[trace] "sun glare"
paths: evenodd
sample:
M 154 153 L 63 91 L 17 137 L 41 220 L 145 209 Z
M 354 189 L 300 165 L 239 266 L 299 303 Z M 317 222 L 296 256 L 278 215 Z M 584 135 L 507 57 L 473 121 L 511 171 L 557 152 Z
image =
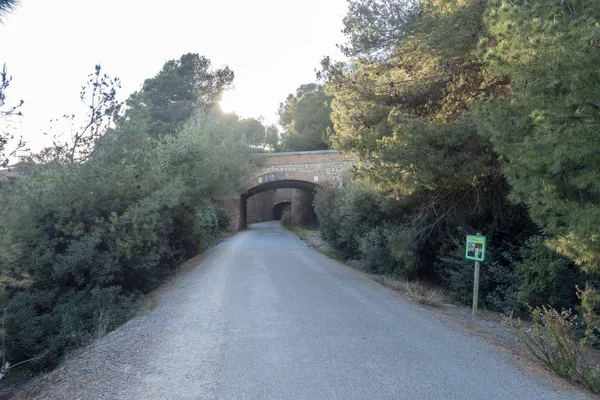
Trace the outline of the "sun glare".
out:
M 229 113 L 233 113 L 240 114 L 240 108 L 239 99 L 234 91 L 230 91 L 223 93 L 222 98 L 220 101 L 220 106 L 223 112 Z

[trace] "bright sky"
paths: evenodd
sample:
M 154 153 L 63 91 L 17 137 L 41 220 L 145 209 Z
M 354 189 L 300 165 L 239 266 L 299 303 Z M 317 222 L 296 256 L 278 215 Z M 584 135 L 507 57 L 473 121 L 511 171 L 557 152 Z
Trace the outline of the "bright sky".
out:
M 100 2 L 89 0 L 22 0 L 18 10 L 4 18 L 4 26 L 0 25 L 0 64 L 5 62 L 13 81 L 6 93 L 8 105 L 25 99 L 24 116 L 19 123 L 14 123 L 16 133 L 23 135 L 33 148 L 40 148 L 45 137 L 40 134 L 49 128 L 49 120 L 67 113 L 85 114 L 85 110 L 79 99 L 79 91 L 96 63 L 102 63 L 103 71 L 122 80 L 121 99 L 140 88 L 144 80 L 155 75 L 167 60 L 177 58 L 188 52 L 196 52 L 209 58 L 215 68 L 227 65 L 235 72 L 235 89 L 223 96 L 222 108 L 244 117 L 262 117 L 268 122 L 275 122 L 278 105 L 301 84 L 315 81 L 315 72 L 323 55 L 342 58 L 335 45 L 343 42 L 342 19 L 347 9 L 346 0 L 210 0 L 169 0 L 104 0 Z

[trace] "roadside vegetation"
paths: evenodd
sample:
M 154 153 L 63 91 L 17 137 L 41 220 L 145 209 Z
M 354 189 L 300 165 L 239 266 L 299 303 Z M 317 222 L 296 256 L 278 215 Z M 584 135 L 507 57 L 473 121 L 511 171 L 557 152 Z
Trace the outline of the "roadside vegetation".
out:
M 363 162 L 342 188 L 319 188 L 314 204 L 323 237 L 342 260 L 357 260 L 364 269 L 385 279 L 391 277 L 440 285 L 453 299 L 469 304 L 472 295 L 473 263 L 464 259 L 464 236 L 481 232 L 488 238 L 488 255 L 481 274 L 480 303 L 485 308 L 534 321 L 534 330 L 516 329 L 531 350 L 549 368 L 598 392 L 598 376 L 584 360 L 583 354 L 598 343 L 598 295 L 600 263 L 598 239 L 600 152 L 597 136 L 600 125 L 600 69 L 600 10 L 594 1 L 470 1 L 424 0 L 407 2 L 392 0 L 349 0 L 349 12 L 344 21 L 347 42 L 341 47 L 349 59 L 341 63 L 325 57 L 319 76 L 331 101 L 331 133 L 327 138 L 333 148 L 358 154 Z
M 322 253 L 328 257 L 341 262 L 345 262 L 348 266 L 364 272 L 366 276 L 379 283 L 387 287 L 404 294 L 411 300 L 421 304 L 436 307 L 440 307 L 444 302 L 444 292 L 438 287 L 429 287 L 431 286 L 418 281 L 410 280 L 398 275 L 372 273 L 371 265 L 365 264 L 360 260 L 345 260 L 323 240 L 320 229 L 318 227 L 293 224 L 291 220 L 289 209 L 282 219 L 282 225 L 311 247 Z
M 222 113 L 217 105 L 221 92 L 232 84 L 234 76 L 229 68 L 211 69 L 210 60 L 196 54 L 185 54 L 180 59 L 168 61 L 157 75 L 146 80 L 141 90 L 131 95 L 124 104 L 116 100 L 120 81 L 107 75 L 97 66 L 82 89 L 81 99 L 90 109 L 85 118 L 69 115 L 73 130 L 55 135 L 52 145 L 40 152 L 22 154 L 21 161 L 11 168 L 21 177 L 0 185 L 0 304 L 3 310 L 2 337 L 2 377 L 18 364 L 22 373 L 43 371 L 55 366 L 66 352 L 104 335 L 137 313 L 143 296 L 155 288 L 183 262 L 210 247 L 229 226 L 228 216 L 215 200 L 237 193 L 251 166 L 250 152 L 266 148 L 267 130 L 258 120 L 241 120 L 235 115 Z M 16 109 L 7 104 L 3 116 L 14 115 Z M 3 101 L 10 83 L 7 77 L 3 90 Z

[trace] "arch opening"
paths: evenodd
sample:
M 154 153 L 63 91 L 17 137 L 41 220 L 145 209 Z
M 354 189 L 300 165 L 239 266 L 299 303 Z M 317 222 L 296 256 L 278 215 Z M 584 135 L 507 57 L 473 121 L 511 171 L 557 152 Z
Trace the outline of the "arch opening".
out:
M 312 204 L 312 202 L 317 185 L 312 182 L 297 180 L 275 180 L 258 185 L 248 190 L 240 196 L 239 229 L 241 230 L 246 228 L 248 223 L 272 220 L 280 220 L 286 206 L 291 207 L 293 224 L 311 224 L 316 218 Z M 277 192 L 285 192 L 278 196 Z M 294 189 L 286 192 L 287 189 Z M 278 205 L 286 203 L 285 205 Z
M 276 180 L 274 181 L 266 182 L 256 186 L 248 190 L 248 191 L 241 195 L 242 198 L 248 198 L 257 194 L 267 191 L 277 189 L 282 189 L 287 188 L 298 189 L 306 191 L 314 192 L 317 186 L 315 183 L 306 181 L 296 180 Z
M 272 209 L 273 214 L 272 219 L 275 220 L 281 220 L 286 209 L 289 207 L 291 208 L 292 203 L 284 201 L 274 205 Z

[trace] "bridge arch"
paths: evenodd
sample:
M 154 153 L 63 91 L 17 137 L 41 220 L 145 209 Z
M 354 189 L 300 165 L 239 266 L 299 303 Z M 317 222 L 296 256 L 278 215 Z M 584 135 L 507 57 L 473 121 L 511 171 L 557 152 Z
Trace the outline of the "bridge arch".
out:
M 283 201 L 290 193 L 295 197 L 301 193 L 309 197 L 313 195 L 316 187 L 339 187 L 342 182 L 343 176 L 352 171 L 359 163 L 358 157 L 352 154 L 345 154 L 332 150 L 277 153 L 263 153 L 255 155 L 255 165 L 243 187 L 241 194 L 237 194 L 216 200 L 226 211 L 232 222 L 232 230 L 237 231 L 244 229 L 247 225 L 249 214 L 252 220 L 260 219 L 255 217 L 269 218 L 273 216 L 273 207 L 279 201 Z M 272 196 L 268 191 L 280 189 Z M 296 201 L 291 201 L 293 209 Z M 254 195 L 258 196 L 247 203 Z M 296 213 L 292 212 L 292 218 Z M 260 204 L 261 208 L 256 207 Z
M 312 196 L 318 186 L 316 183 L 297 179 L 281 179 L 265 182 L 257 185 L 247 190 L 247 191 L 240 195 L 240 205 L 239 214 L 240 218 L 239 223 L 239 229 L 245 229 L 247 226 L 248 211 L 247 213 L 248 199 L 255 195 L 271 190 L 282 189 L 298 189 L 311 195 Z

